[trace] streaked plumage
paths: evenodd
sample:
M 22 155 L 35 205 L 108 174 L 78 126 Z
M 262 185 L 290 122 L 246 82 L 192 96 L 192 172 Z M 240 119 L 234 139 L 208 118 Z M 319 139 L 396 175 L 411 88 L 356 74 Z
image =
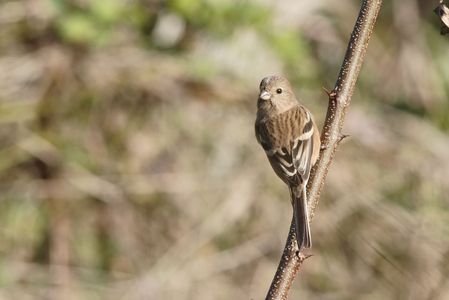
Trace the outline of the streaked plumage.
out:
M 255 127 L 256 137 L 266 153 L 269 161 L 276 174 L 288 185 L 296 221 L 296 235 L 299 248 L 311 248 L 311 238 L 306 193 L 305 189 L 310 175 L 311 168 L 318 159 L 320 147 L 319 133 L 311 114 L 306 108 L 300 105 L 292 91 L 290 84 L 285 78 L 278 76 L 270 76 L 263 79 L 260 85 L 260 92 L 258 102 L 258 109 Z

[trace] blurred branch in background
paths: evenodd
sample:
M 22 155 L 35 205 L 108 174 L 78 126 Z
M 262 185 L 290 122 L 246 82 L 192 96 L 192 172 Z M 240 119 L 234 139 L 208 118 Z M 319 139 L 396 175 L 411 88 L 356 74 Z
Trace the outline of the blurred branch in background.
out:
M 290 78 L 296 92 L 317 117 L 325 102 L 320 86 L 331 84 L 338 72 L 353 20 L 359 9 L 360 0 L 284 1 L 150 0 L 8 0 L 0 4 L 0 299 L 53 299 L 64 293 L 75 299 L 137 299 L 144 294 L 156 299 L 262 299 L 278 262 L 279 246 L 284 242 L 285 228 L 290 225 L 291 208 L 285 204 L 286 192 L 269 169 L 252 135 L 257 91 L 253 89 L 266 74 L 281 73 Z M 447 57 L 447 40 L 439 36 L 440 22 L 432 11 L 437 4 L 425 0 L 385 1 L 355 92 L 355 98 L 345 122 L 345 133 L 351 134 L 351 143 L 342 144 L 327 177 L 314 225 L 314 259 L 309 259 L 300 279 L 292 285 L 290 296 L 311 299 L 383 299 L 440 300 L 449 299 L 449 223 L 449 163 L 446 156 L 449 151 L 449 61 Z M 52 177 L 43 180 L 42 165 L 49 169 Z
M 449 33 L 449 9 L 443 2 L 443 0 L 440 0 L 440 4 L 434 9 L 434 11 L 441 20 L 442 24 L 441 25 L 441 29 L 440 33 L 443 35 Z

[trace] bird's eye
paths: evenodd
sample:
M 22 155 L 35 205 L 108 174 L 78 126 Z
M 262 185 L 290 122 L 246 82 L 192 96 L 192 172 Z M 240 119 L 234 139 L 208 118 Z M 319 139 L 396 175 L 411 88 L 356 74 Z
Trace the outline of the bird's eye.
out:
M 276 91 L 277 94 L 280 94 L 284 91 L 280 88 L 278 88 Z

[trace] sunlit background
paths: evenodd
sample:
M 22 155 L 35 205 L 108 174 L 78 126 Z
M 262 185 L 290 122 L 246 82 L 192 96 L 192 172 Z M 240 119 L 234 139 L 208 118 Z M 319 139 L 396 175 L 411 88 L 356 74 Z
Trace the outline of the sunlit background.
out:
M 290 79 L 299 98 L 314 114 L 321 127 L 328 101 L 321 87 L 333 87 L 361 1 L 251 0 L 234 1 L 216 0 L 34 0 L 0 1 L 0 299 L 263 299 L 280 257 L 290 222 L 291 208 L 286 187 L 274 174 L 253 134 L 259 80 L 270 74 L 284 74 Z M 439 1 L 385 0 L 343 131 L 351 136 L 340 147 L 330 171 L 312 227 L 314 256 L 303 265 L 290 293 L 292 299 L 449 299 L 449 36 L 441 36 L 438 18 L 432 11 Z

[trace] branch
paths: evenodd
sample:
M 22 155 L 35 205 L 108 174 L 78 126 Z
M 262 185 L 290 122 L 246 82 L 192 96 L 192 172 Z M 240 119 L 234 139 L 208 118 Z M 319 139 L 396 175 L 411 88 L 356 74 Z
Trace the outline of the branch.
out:
M 445 4 L 444 6 L 443 0 L 440 0 L 439 4 L 434 10 L 435 14 L 436 14 L 440 17 L 441 23 L 441 32 L 440 30 L 441 35 L 445 35 L 445 34 L 449 33 L 449 9 Z
M 337 80 L 334 89 L 328 93 L 329 99 L 329 105 L 322 133 L 321 140 L 323 146 L 320 152 L 320 158 L 314 167 L 307 187 L 310 219 L 312 219 L 319 201 L 319 197 L 327 174 L 337 148 L 344 136 L 341 132 L 344 121 L 345 114 L 350 102 L 359 73 L 361 68 L 372 31 L 383 0 L 364 0 L 360 10 L 359 15 L 350 38 L 343 63 Z M 286 300 L 292 283 L 298 272 L 303 261 L 309 257 L 298 251 L 294 229 L 295 223 L 293 218 L 290 228 L 283 254 L 267 295 L 266 300 Z

